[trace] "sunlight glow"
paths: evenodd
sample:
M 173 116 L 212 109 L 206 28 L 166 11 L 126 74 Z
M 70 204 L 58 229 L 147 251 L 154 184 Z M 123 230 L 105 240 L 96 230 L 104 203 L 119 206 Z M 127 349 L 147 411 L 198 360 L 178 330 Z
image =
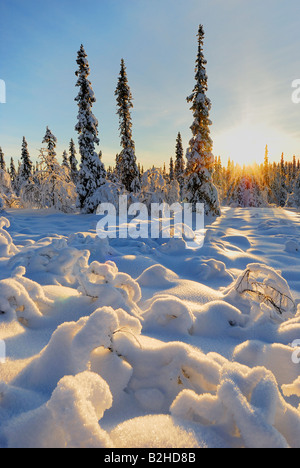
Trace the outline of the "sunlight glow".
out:
M 289 153 L 294 142 L 292 137 L 277 130 L 266 126 L 245 123 L 231 128 L 218 135 L 214 139 L 214 154 L 221 156 L 224 162 L 229 158 L 240 165 L 249 165 L 255 163 L 259 164 L 263 163 L 264 159 L 266 145 L 268 145 L 269 155 L 270 161 L 279 161 L 283 151 L 288 159 L 294 155 Z

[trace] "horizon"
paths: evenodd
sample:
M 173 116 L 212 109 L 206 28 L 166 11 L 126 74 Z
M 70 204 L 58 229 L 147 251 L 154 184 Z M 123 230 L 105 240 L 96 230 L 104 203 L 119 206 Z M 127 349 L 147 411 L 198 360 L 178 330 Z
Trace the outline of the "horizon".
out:
M 60 160 L 72 137 L 78 149 L 75 127 L 77 116 L 76 93 L 76 55 L 81 43 L 85 46 L 91 71 L 90 79 L 97 101 L 92 110 L 99 121 L 100 150 L 106 167 L 113 165 L 115 156 L 120 150 L 118 124 L 114 92 L 119 74 L 121 57 L 125 59 L 129 83 L 134 98 L 133 121 L 133 134 L 138 162 L 146 168 L 166 164 L 175 153 L 176 136 L 180 130 L 185 150 L 191 137 L 190 127 L 193 117 L 186 99 L 194 87 L 194 69 L 197 51 L 197 31 L 200 22 L 204 25 L 205 35 L 204 53 L 207 60 L 208 96 L 212 100 L 211 129 L 215 156 L 221 156 L 224 165 L 229 158 L 241 166 L 262 163 L 266 144 L 269 149 L 270 162 L 279 162 L 283 152 L 287 161 L 300 157 L 300 106 L 292 102 L 292 82 L 300 76 L 297 64 L 297 40 L 300 36 L 296 19 L 300 6 L 293 0 L 288 10 L 277 0 L 266 0 L 263 6 L 256 0 L 250 4 L 245 1 L 229 0 L 225 6 L 220 0 L 202 1 L 190 0 L 189 7 L 181 0 L 165 0 L 154 5 L 144 0 L 132 0 L 130 4 L 115 0 L 88 1 L 94 15 L 82 25 L 79 1 L 45 1 L 43 11 L 36 10 L 37 0 L 31 0 L 24 3 L 19 0 L 1 1 L 0 11 L 4 26 L 0 33 L 3 64 L 0 78 L 5 81 L 7 89 L 7 103 L 0 105 L 0 142 L 7 164 L 11 158 L 19 159 L 23 135 L 27 139 L 32 160 L 36 161 L 47 125 L 58 138 L 57 155 Z M 255 21 L 255 38 L 246 24 L 251 24 L 251 20 Z M 276 34 L 280 25 L 281 35 Z M 98 19 L 101 27 L 96 28 Z

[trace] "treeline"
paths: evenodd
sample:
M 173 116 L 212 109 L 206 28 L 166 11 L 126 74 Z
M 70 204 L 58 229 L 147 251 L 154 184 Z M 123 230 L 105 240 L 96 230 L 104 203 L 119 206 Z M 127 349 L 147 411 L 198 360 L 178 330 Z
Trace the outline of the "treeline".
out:
M 215 165 L 213 177 L 214 182 L 218 189 L 220 199 L 222 204 L 226 206 L 249 207 L 259 207 L 273 205 L 284 207 L 289 207 L 300 208 L 300 160 L 293 156 L 292 161 L 286 161 L 283 153 L 279 163 L 274 162 L 270 162 L 268 148 L 266 145 L 264 164 L 255 164 L 251 166 L 240 166 L 229 159 L 227 165 L 223 165 L 220 157 L 215 159 Z

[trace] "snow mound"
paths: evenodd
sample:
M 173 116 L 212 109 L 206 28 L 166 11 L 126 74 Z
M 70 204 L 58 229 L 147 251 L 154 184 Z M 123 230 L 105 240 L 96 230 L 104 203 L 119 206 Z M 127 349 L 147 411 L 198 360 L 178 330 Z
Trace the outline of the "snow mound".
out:
M 145 411 L 153 411 L 165 413 L 169 413 L 169 408 L 174 399 L 184 388 L 192 389 L 196 389 L 199 393 L 216 391 L 220 376 L 220 366 L 217 362 L 191 346 L 183 343 L 177 342 L 165 344 L 156 341 L 151 345 L 141 345 L 137 340 L 129 339 L 124 335 L 115 335 L 114 340 L 114 348 L 118 355 L 128 362 L 133 370 L 132 377 L 127 388 L 135 397 L 138 404 Z
M 140 311 L 137 305 L 141 298 L 141 292 L 139 284 L 128 275 L 124 273 L 120 273 L 115 263 L 111 262 L 101 263 L 94 261 L 89 266 L 90 250 L 80 250 L 68 244 L 74 244 L 78 246 L 78 242 L 82 242 L 81 246 L 86 246 L 90 241 L 87 236 L 77 234 L 70 240 L 63 238 L 45 238 L 32 245 L 26 247 L 10 260 L 8 265 L 11 270 L 20 265 L 25 266 L 29 276 L 36 278 L 45 285 L 56 285 L 77 288 L 80 293 L 97 301 L 98 307 L 111 306 L 115 309 L 122 308 L 135 316 L 140 316 Z M 103 244 L 106 252 L 107 244 L 99 240 L 101 245 Z
M 141 287 L 154 288 L 162 289 L 167 288 L 174 285 L 178 280 L 178 276 L 175 273 L 161 265 L 153 265 L 144 271 L 141 276 L 137 280 L 137 281 Z
M 182 255 L 186 254 L 187 245 L 185 240 L 182 238 L 171 238 L 169 241 L 162 244 L 160 248 L 161 252 L 165 253 L 166 254 L 171 254 Z
M 139 317 L 141 312 L 136 303 L 140 301 L 142 296 L 139 284 L 127 274 L 123 273 L 119 273 L 118 269 L 115 263 L 109 261 L 104 264 L 97 262 L 92 262 L 90 266 L 86 265 L 78 271 L 77 278 L 80 285 L 78 291 L 85 295 L 97 300 L 98 307 L 110 305 L 113 309 L 122 308 L 134 316 Z
M 96 234 L 87 233 L 83 232 L 79 232 L 70 235 L 67 241 L 68 246 L 80 250 L 84 250 L 86 249 L 93 253 L 97 254 L 97 260 L 101 259 L 103 262 L 114 250 L 110 247 L 108 238 L 103 239 L 99 238 Z
M 98 422 L 102 418 L 105 411 L 112 406 L 112 397 L 107 383 L 97 374 L 87 371 L 74 376 L 65 376 L 58 383 L 49 401 L 38 409 L 29 412 L 10 422 L 4 431 L 8 447 L 19 448 L 101 448 L 112 447 L 112 442 L 108 435 L 100 426 Z
M 291 313 L 295 314 L 296 310 L 296 305 L 287 282 L 281 275 L 280 273 L 265 265 L 259 264 L 249 264 L 244 272 L 238 278 L 234 286 L 235 289 L 239 294 L 253 297 L 261 303 L 264 303 L 272 307 L 279 315 L 283 315 Z
M 91 356 L 94 350 L 101 348 L 114 352 L 114 335 L 117 333 L 127 336 L 134 336 L 141 329 L 139 321 L 121 310 L 115 311 L 111 308 L 105 307 L 95 311 L 91 316 L 82 318 L 77 322 L 64 323 L 58 327 L 52 336 L 49 343 L 41 352 L 24 370 L 16 379 L 16 385 L 21 387 L 34 389 L 43 392 L 53 391 L 60 379 L 67 375 L 75 375 L 90 369 Z
M 200 336 L 206 336 L 210 337 L 214 336 L 227 336 L 232 332 L 233 328 L 238 327 L 245 328 L 249 321 L 249 317 L 243 314 L 240 310 L 224 301 L 213 301 L 203 306 L 198 313 L 195 313 L 195 321 L 193 325 L 192 334 Z
M 186 304 L 175 297 L 167 296 L 165 297 L 160 297 L 154 300 L 150 308 L 143 315 L 144 320 L 143 325 L 143 331 L 154 330 L 157 328 L 163 328 L 168 329 L 169 332 L 190 333 L 192 327 L 194 322 L 194 315 Z
M 12 278 L 7 279 L 0 281 L 0 324 L 2 321 L 9 322 L 17 320 L 24 325 L 29 326 L 32 324 L 34 319 L 42 317 L 41 309 L 51 306 L 53 302 L 47 298 L 42 287 L 38 284 L 28 279 L 24 278 L 26 271 L 24 267 L 19 267 L 16 270 Z
M 9 220 L 1 216 L 0 221 L 0 258 L 3 257 L 8 258 L 17 254 L 18 253 L 18 249 L 14 244 L 12 239 L 10 235 L 5 228 L 9 228 L 10 224 Z
M 229 244 L 234 245 L 246 251 L 250 249 L 251 248 L 251 244 L 248 238 L 244 236 L 239 235 L 235 235 L 227 236 L 226 235 L 222 237 L 222 241 L 228 242 Z
M 197 278 L 198 281 L 204 281 L 211 280 L 215 281 L 217 279 L 228 279 L 231 283 L 234 277 L 227 271 L 226 266 L 223 262 L 214 259 L 204 260 L 197 258 L 192 258 L 188 263 L 188 268 L 190 274 Z
M 9 261 L 8 267 L 12 269 L 20 265 L 25 266 L 28 274 L 32 276 L 37 276 L 46 284 L 69 286 L 76 285 L 77 278 L 76 277 L 81 268 L 87 264 L 90 254 L 89 250 L 82 251 L 69 247 L 66 239 L 62 238 L 44 238 L 37 242 L 32 246 L 25 247 Z
M 194 390 L 185 390 L 178 395 L 171 407 L 171 415 L 204 425 L 217 427 L 221 425 L 225 428 L 233 446 L 249 448 L 299 448 L 300 413 L 285 402 L 279 391 L 275 378 L 271 372 L 261 367 L 250 370 L 248 368 L 235 363 L 229 363 L 222 368 L 220 381 L 216 393 L 197 394 Z
M 290 240 L 286 242 L 285 246 L 285 250 L 287 253 L 291 253 L 296 254 L 300 252 L 300 245 L 298 241 L 294 240 Z
M 235 348 L 233 355 L 233 360 L 249 367 L 255 367 L 260 366 L 270 370 L 275 376 L 279 386 L 293 382 L 299 374 L 299 366 L 295 365 L 292 360 L 292 354 L 294 349 L 289 346 L 277 343 L 272 344 L 264 343 L 263 342 L 254 340 L 245 342 Z
M 175 419 L 167 415 L 156 415 L 137 418 L 127 421 L 119 426 L 109 434 L 115 446 L 119 448 L 167 448 L 187 449 L 190 448 L 199 448 L 199 443 L 193 431 L 188 431 L 179 425 Z
M 288 397 L 292 396 L 294 395 L 299 397 L 300 399 L 300 377 L 296 377 L 298 378 L 291 384 L 287 385 L 283 385 L 282 388 L 283 394 Z M 300 413 L 300 404 L 298 410 Z

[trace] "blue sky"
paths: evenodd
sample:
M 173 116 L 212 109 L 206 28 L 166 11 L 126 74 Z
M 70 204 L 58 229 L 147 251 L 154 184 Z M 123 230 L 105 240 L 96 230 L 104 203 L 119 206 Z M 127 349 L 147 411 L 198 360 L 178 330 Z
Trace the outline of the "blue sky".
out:
M 197 50 L 196 36 L 199 24 L 203 24 L 206 32 L 205 51 L 209 81 L 208 95 L 212 101 L 212 134 L 215 154 L 226 159 L 229 155 L 242 164 L 253 160 L 262 161 L 265 144 L 269 145 L 270 157 L 278 160 L 283 151 L 288 159 L 294 154 L 300 157 L 300 105 L 292 104 L 292 81 L 300 77 L 300 4 L 297 0 L 180 0 L 1 0 L 0 5 L 0 51 L 1 59 L 0 76 L 7 84 L 7 104 L 0 104 L 0 142 L 7 159 L 12 156 L 18 160 L 23 134 L 27 139 L 33 160 L 37 157 L 47 124 L 58 139 L 58 156 L 67 148 L 71 138 L 78 138 L 74 130 L 77 115 L 75 82 L 76 56 L 81 43 L 85 46 L 91 69 L 91 81 L 97 100 L 93 110 L 99 121 L 100 146 L 105 164 L 111 164 L 120 148 L 114 91 L 116 87 L 122 56 L 126 61 L 129 83 L 134 97 L 133 128 L 137 157 L 144 166 L 160 165 L 174 155 L 177 132 L 181 130 L 185 148 L 191 136 L 192 115 L 185 100 L 194 87 L 194 66 Z

